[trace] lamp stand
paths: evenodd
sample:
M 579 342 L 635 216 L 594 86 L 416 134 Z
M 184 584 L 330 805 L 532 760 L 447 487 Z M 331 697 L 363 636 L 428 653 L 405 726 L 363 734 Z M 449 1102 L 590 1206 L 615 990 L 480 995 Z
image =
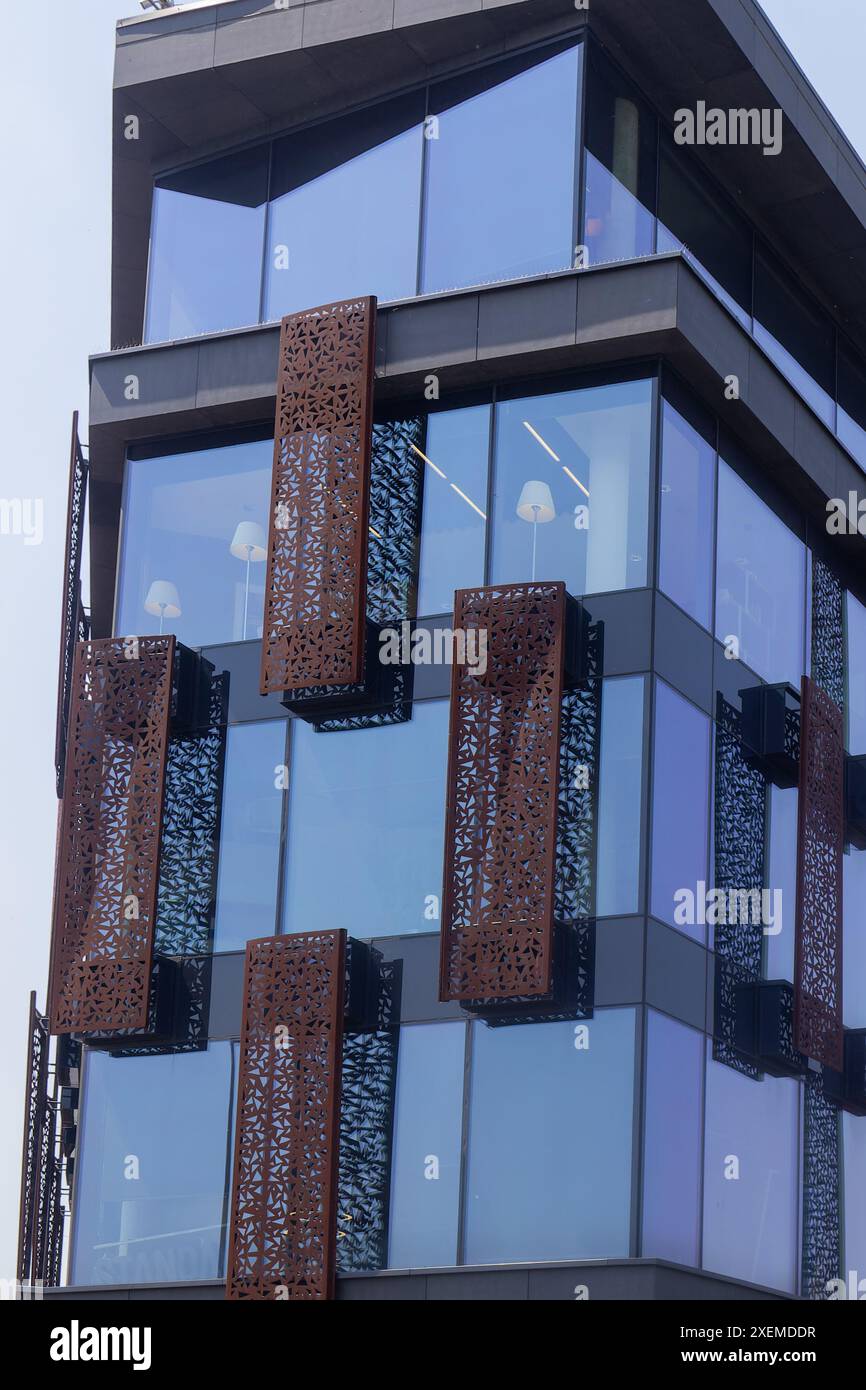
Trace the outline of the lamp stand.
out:
M 532 553 L 531 580 L 534 584 L 536 577 L 536 559 L 537 537 L 538 514 L 540 509 L 538 505 L 533 504 L 532 508 L 533 514 Z

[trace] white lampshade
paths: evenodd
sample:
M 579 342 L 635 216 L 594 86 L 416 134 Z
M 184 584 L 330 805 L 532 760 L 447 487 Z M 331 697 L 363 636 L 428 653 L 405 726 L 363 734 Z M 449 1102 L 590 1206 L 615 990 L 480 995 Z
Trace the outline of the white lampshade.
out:
M 252 562 L 260 562 L 265 560 L 267 555 L 267 539 L 262 526 L 253 522 L 245 521 L 238 524 L 230 547 L 230 553 L 237 558 L 245 561 L 249 558 Z
M 524 484 L 517 506 L 517 515 L 522 519 L 529 522 L 546 523 L 552 521 L 556 515 L 553 499 L 549 486 L 544 481 L 529 481 Z
M 162 615 L 168 618 L 176 618 L 181 616 L 181 606 L 177 589 L 173 583 L 163 580 L 158 580 L 151 583 L 144 605 L 147 612 L 158 616 Z

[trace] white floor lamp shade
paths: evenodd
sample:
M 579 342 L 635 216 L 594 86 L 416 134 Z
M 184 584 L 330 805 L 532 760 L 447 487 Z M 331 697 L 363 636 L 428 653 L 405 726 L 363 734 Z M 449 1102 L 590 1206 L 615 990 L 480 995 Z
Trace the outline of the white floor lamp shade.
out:
M 145 602 L 145 609 L 148 613 L 160 617 L 160 634 L 163 634 L 164 622 L 166 617 L 173 619 L 181 616 L 182 612 L 179 596 L 176 586 L 172 582 L 164 580 L 156 580 L 151 583 Z

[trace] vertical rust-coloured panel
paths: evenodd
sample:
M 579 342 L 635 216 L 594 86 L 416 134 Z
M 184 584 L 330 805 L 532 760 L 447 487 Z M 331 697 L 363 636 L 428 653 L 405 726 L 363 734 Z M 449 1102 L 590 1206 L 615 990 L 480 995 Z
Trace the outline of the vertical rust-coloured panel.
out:
M 472 666 L 455 661 L 452 670 L 440 988 L 442 1000 L 471 1001 L 522 998 L 548 994 L 552 987 L 554 896 L 561 704 L 564 675 L 566 592 L 563 583 L 527 583 L 458 591 L 455 596 L 455 631 L 487 633 L 487 673 L 474 675 Z
M 343 685 L 362 681 L 364 673 L 367 526 L 369 501 L 376 299 L 368 297 L 313 309 L 284 318 L 281 331 L 261 674 L 261 693 L 292 691 L 320 685 Z
M 56 878 L 49 997 L 50 1030 L 55 1034 L 145 1027 L 147 1023 L 175 641 L 173 636 L 106 639 L 78 644 L 74 662 Z
M 305 1300 L 334 1298 L 335 1278 L 340 1083 L 345 992 L 346 934 L 340 930 L 265 938 L 247 943 L 246 951 L 231 1220 L 226 1297 L 233 1300 Z
M 833 700 L 807 676 L 802 682 L 798 841 L 795 973 L 795 1046 L 808 1057 L 840 1072 L 843 1066 L 842 981 L 842 860 L 844 845 L 844 736 L 842 712 Z
M 78 411 L 73 413 L 69 471 L 68 501 L 62 602 L 55 751 L 56 784 L 58 797 L 62 796 L 68 722 L 75 648 L 77 641 L 89 636 L 89 626 L 81 601 L 81 573 L 88 467 L 82 453 L 78 431 Z

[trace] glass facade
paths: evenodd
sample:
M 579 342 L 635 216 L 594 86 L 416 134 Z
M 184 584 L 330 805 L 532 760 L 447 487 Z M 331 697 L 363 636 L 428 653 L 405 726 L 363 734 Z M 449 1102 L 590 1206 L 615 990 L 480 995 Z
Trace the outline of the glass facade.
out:
M 705 1041 L 703 1034 L 651 1009 L 647 1013 L 646 1100 L 645 1104 L 642 1255 L 694 1266 L 699 1263 L 701 1220 L 702 1114 Z
M 227 733 L 219 848 L 214 947 L 215 953 L 243 949 L 247 940 L 272 934 L 276 930 L 280 853 L 285 778 L 284 774 L 287 725 L 284 719 L 230 726 Z
M 706 629 L 711 629 L 713 586 L 711 537 L 714 529 L 715 447 L 665 399 L 663 406 L 658 587 Z
M 689 910 L 690 902 L 697 908 L 701 883 L 706 887 L 708 876 L 709 785 L 710 767 L 710 719 L 659 679 L 655 687 L 655 733 L 652 808 L 652 872 L 651 911 L 654 916 L 704 943 L 707 929 L 698 912 Z
M 484 584 L 486 538 L 491 406 L 483 405 L 432 413 L 428 416 L 424 460 L 423 510 L 418 597 L 418 614 L 452 613 L 455 590 Z
M 599 917 L 631 914 L 640 910 L 642 796 L 644 777 L 644 721 L 646 680 L 641 676 L 606 679 L 603 683 L 599 770 L 596 881 L 596 912 Z
M 78 1284 L 141 1284 L 218 1279 L 225 1273 L 228 1204 L 230 1196 L 237 1077 L 238 1043 L 211 1041 L 204 1050 L 166 1056 L 115 1056 L 88 1049 L 79 1142 L 81 1154 L 76 1180 L 71 1282 Z

